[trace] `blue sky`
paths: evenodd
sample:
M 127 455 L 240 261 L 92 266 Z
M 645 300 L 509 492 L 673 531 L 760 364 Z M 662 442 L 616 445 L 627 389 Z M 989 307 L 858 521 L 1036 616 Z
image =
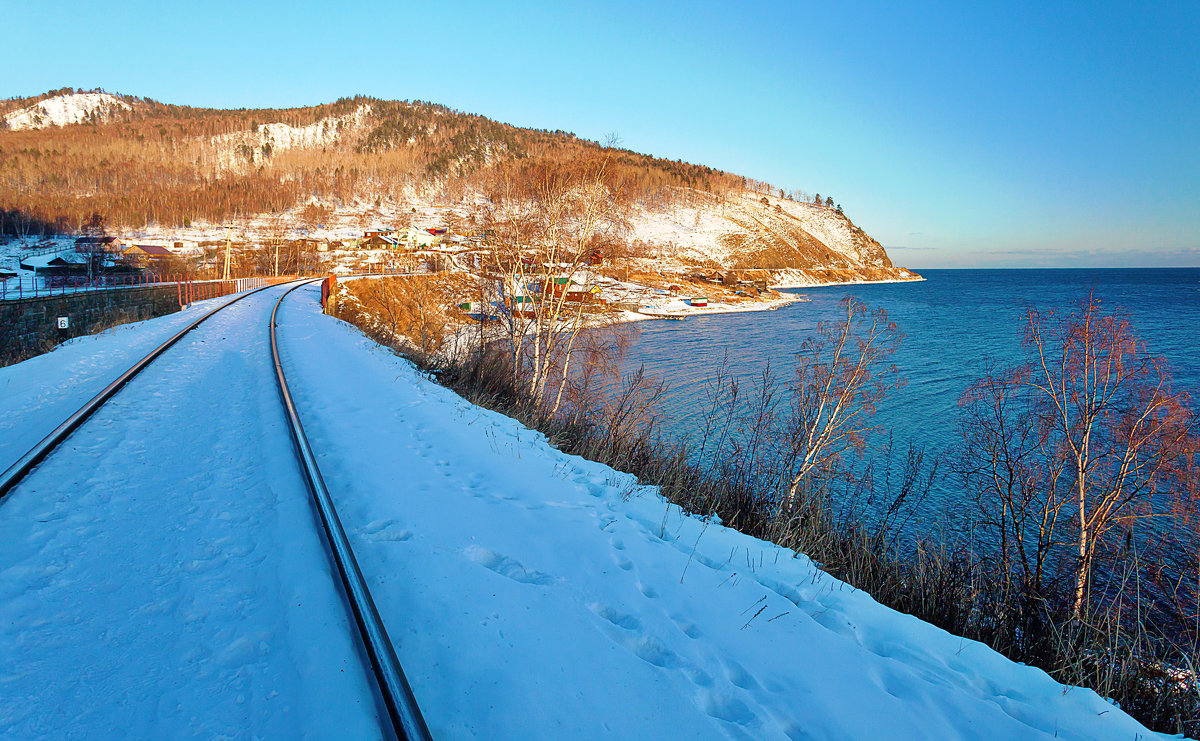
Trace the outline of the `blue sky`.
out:
M 1200 265 L 1200 3 L 849 2 L 789 3 L 444 3 L 348 2 L 71 3 L 0 0 L 8 29 L 0 48 L 0 97 L 25 96 L 64 86 L 94 87 L 202 107 L 257 107 L 314 104 L 358 93 L 391 99 L 423 99 L 519 125 L 566 130 L 597 140 L 614 131 L 630 149 L 714 166 L 781 186 L 831 195 L 857 223 L 887 246 L 896 263 L 919 267 L 1130 265 Z

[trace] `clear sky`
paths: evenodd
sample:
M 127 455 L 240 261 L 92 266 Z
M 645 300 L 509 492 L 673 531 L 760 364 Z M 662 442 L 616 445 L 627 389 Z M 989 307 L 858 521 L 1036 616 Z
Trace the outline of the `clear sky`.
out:
M 0 0 L 0 97 L 32 95 L 62 86 L 95 87 L 181 104 L 216 107 L 278 107 L 320 103 L 351 95 L 428 100 L 522 126 L 569 130 L 596 141 L 615 131 L 626 148 L 706 164 L 790 188 L 831 195 L 863 229 L 884 243 L 897 263 L 916 267 L 1128 265 L 1200 265 L 1200 2 L 778 2 L 408 3 L 392 2 L 74 2 Z

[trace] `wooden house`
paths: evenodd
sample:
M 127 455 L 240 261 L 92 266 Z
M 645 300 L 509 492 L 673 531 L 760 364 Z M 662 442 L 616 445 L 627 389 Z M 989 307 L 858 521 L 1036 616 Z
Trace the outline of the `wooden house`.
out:
M 368 233 L 363 239 L 359 240 L 359 247 L 362 249 L 394 249 L 399 248 L 400 244 L 395 237 L 390 234 L 372 233 Z
M 174 256 L 172 252 L 165 247 L 153 244 L 134 244 L 124 249 L 121 254 L 129 258 L 145 261 L 152 260 L 161 260 L 168 259 Z
M 124 242 L 115 236 L 84 236 L 75 239 L 75 250 L 80 253 L 93 252 L 104 252 L 112 254 L 121 254 L 125 248 Z

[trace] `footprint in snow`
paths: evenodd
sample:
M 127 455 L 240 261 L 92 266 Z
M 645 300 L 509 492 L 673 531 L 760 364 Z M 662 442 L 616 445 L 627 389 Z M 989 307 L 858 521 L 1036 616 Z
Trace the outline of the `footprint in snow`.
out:
M 723 659 L 722 661 L 728 680 L 734 685 L 742 689 L 749 690 L 755 690 L 760 689 L 760 685 L 753 675 L 752 675 L 741 665 L 731 659 Z
M 591 603 L 586 606 L 596 614 L 614 625 L 627 630 L 636 631 L 641 629 L 641 623 L 636 617 L 622 613 L 611 607 L 602 603 Z
M 464 554 L 473 561 L 501 575 L 518 582 L 545 586 L 553 583 L 554 579 L 549 575 L 539 571 L 526 569 L 520 562 L 491 550 L 477 546 L 470 546 L 464 550 Z
M 366 539 L 376 542 L 396 542 L 408 540 L 412 537 L 412 532 L 402 528 L 393 520 L 376 520 L 363 527 L 360 532 Z

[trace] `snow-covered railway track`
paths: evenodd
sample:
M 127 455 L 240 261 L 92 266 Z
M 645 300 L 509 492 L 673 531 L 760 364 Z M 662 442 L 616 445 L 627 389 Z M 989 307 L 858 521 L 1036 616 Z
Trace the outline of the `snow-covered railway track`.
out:
M 299 284 L 286 291 L 277 301 L 271 315 L 270 338 L 272 357 L 281 398 L 286 412 L 298 460 L 323 527 L 328 544 L 370 660 L 372 669 L 397 736 L 406 741 L 429 741 L 430 734 L 363 576 L 312 451 L 290 391 L 280 358 L 275 318 L 283 301 Z
M 273 286 L 250 291 L 193 319 L 137 360 L 110 382 L 0 475 L 0 625 L 0 664 L 11 667 L 0 701 L 0 738 L 47 732 L 66 736 L 83 728 L 97 736 L 196 737 L 249 734 L 266 737 L 386 737 L 422 741 L 431 738 L 339 520 L 301 423 L 281 362 L 274 324 L 284 298 L 308 280 L 245 302 Z M 114 705 L 137 715 L 136 730 L 103 724 L 120 721 Z M 154 615 L 150 625 L 140 623 L 143 611 Z M 166 440 L 174 450 L 158 457 Z
M 209 311 L 188 324 L 160 345 L 148 353 L 88 401 L 14 463 L 0 475 L 0 500 L 32 470 L 130 381 L 186 335 L 210 318 L 245 298 L 266 290 L 272 286 L 265 286 L 245 293 Z

